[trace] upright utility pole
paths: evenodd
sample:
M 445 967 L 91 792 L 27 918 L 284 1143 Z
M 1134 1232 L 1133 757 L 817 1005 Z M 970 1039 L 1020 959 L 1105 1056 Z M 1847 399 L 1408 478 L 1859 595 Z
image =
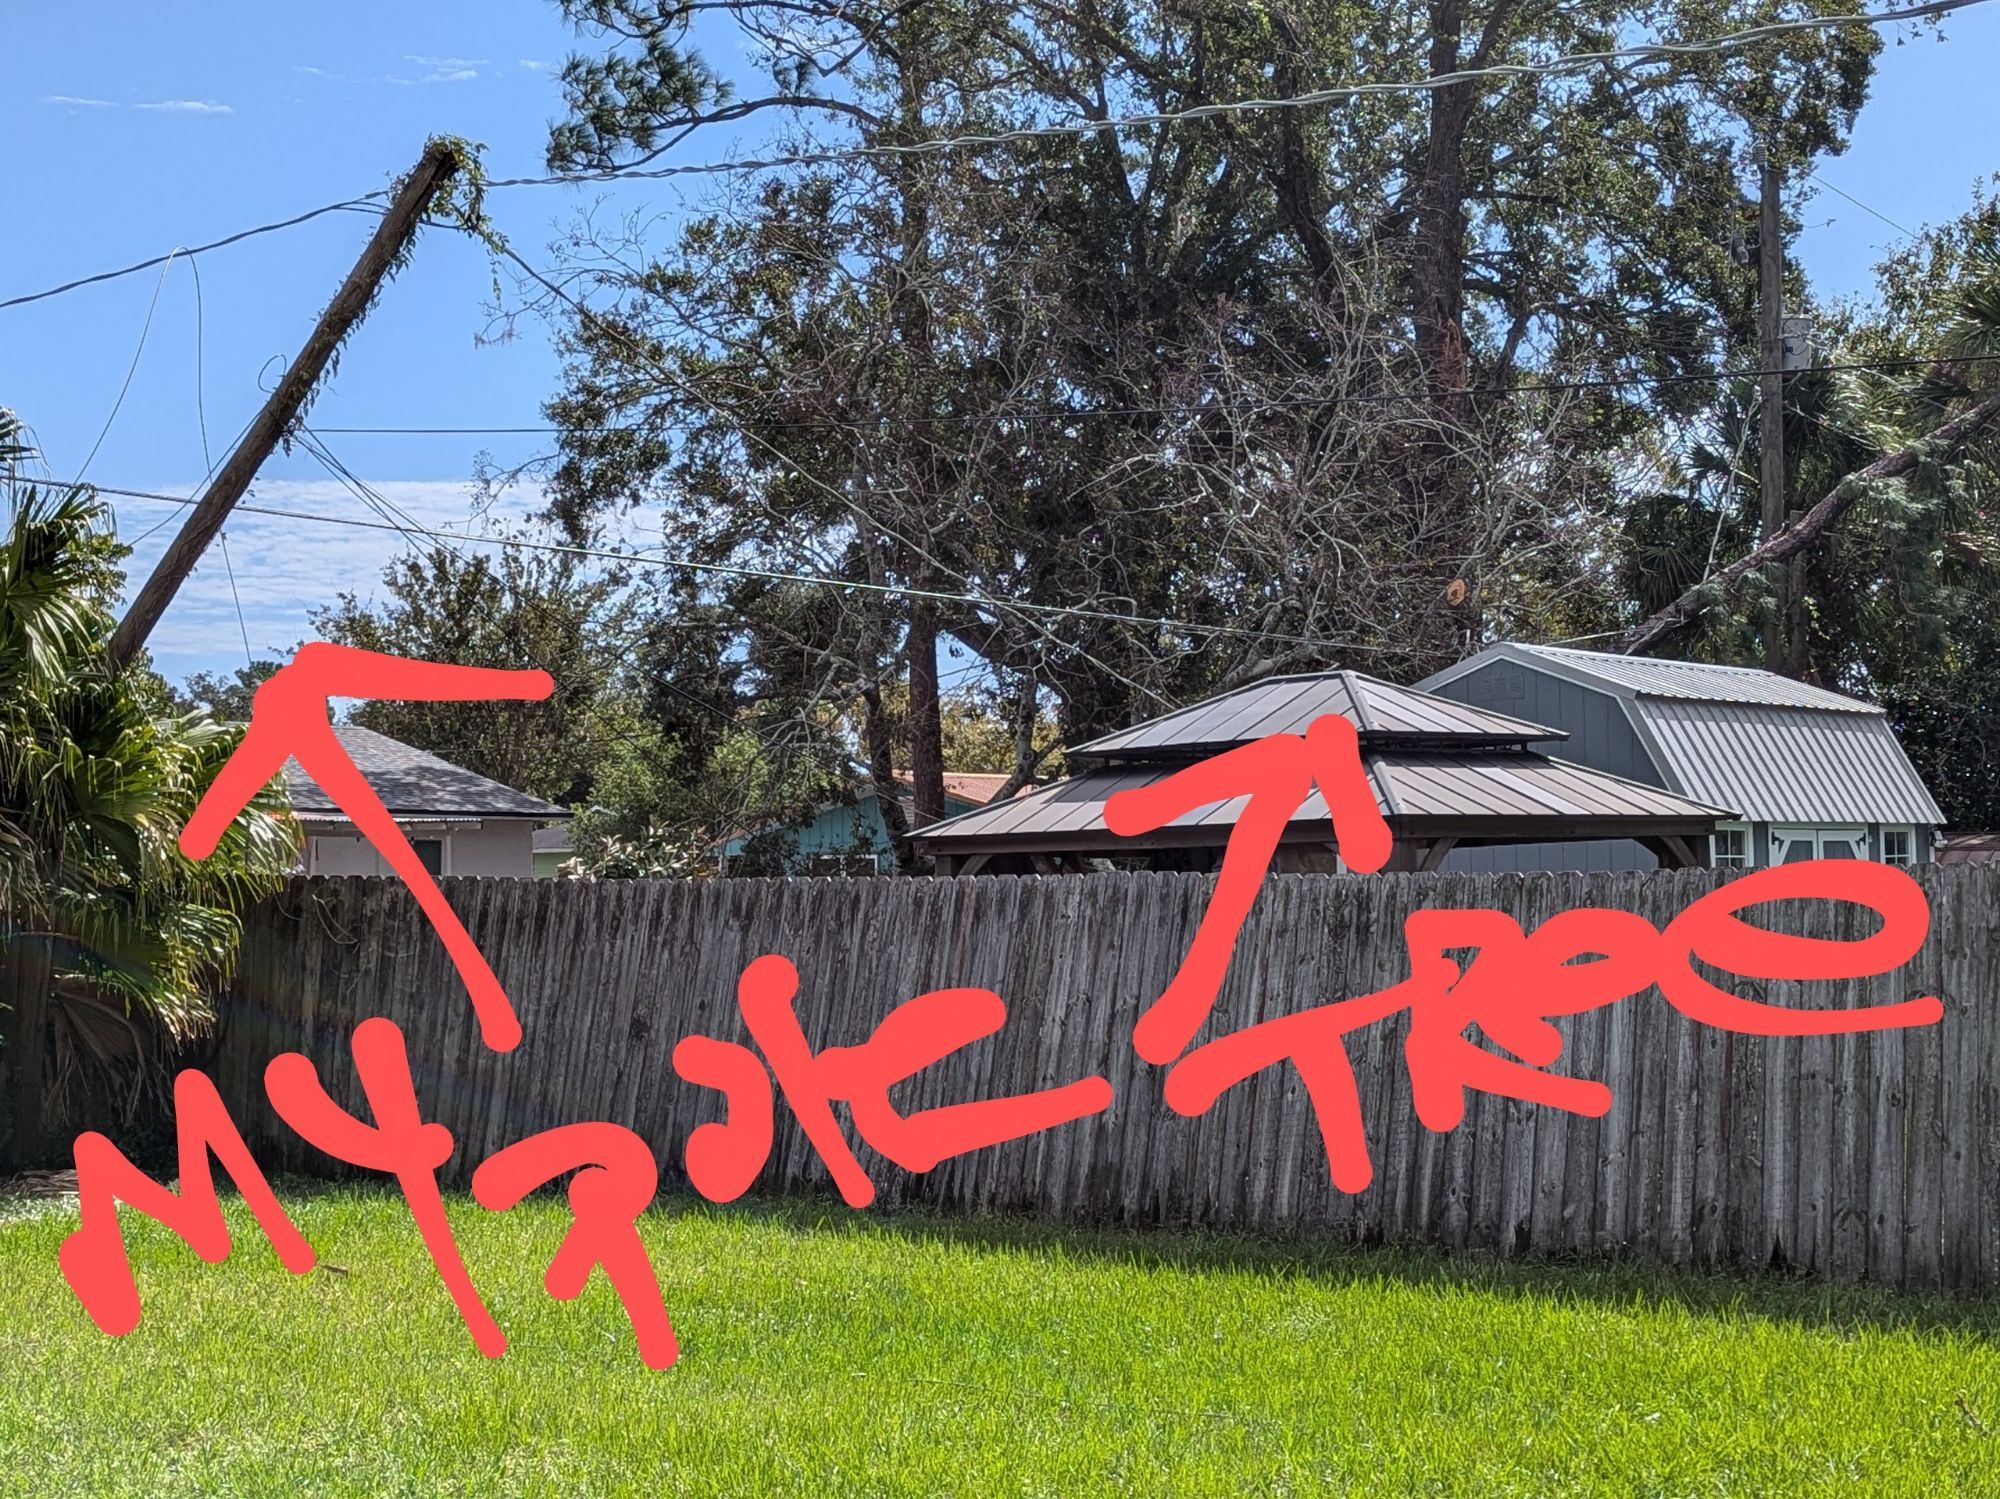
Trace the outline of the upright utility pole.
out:
M 1768 150 L 1760 144 L 1755 158 L 1760 168 L 1759 277 L 1760 478 L 1761 515 L 1760 544 L 1767 542 L 1786 524 L 1786 492 L 1783 423 L 1784 388 L 1783 307 L 1783 254 L 1780 208 L 1781 175 Z M 1787 569 L 1777 569 L 1776 599 L 1765 630 L 1766 664 L 1771 671 L 1783 673 L 1788 663 L 1785 641 L 1790 577 Z
M 145 582 L 113 635 L 112 652 L 116 665 L 128 664 L 142 647 L 160 618 L 265 461 L 290 428 L 335 351 L 366 312 L 383 279 L 409 243 L 434 192 L 457 171 L 456 149 L 449 141 L 435 140 L 429 145 L 395 197 L 361 255 L 294 360 Z

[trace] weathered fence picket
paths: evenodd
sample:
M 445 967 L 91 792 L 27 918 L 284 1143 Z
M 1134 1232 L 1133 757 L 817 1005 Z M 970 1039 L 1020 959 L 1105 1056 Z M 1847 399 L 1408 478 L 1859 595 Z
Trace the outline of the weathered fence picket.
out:
M 1766 985 L 1773 1003 L 1882 1005 L 1918 992 L 1942 996 L 1945 1019 L 1923 1031 L 1767 1041 L 1698 1027 L 1651 993 L 1559 1022 L 1567 1043 L 1558 1070 L 1607 1082 L 1616 1102 L 1601 1120 L 1478 1094 L 1455 1133 L 1435 1136 L 1415 1119 L 1400 1016 L 1348 1037 L 1376 1177 L 1353 1197 L 1333 1191 L 1316 1118 L 1289 1066 L 1247 1080 L 1195 1120 L 1165 1108 L 1161 1073 L 1131 1053 L 1130 1024 L 1171 978 L 1201 919 L 1212 883 L 1201 876 L 1146 874 L 943 880 L 616 882 L 445 880 L 446 893 L 506 987 L 526 1031 L 520 1049 L 502 1057 L 483 1047 L 462 987 L 412 899 L 390 880 L 302 879 L 252 914 L 210 1070 L 266 1169 L 317 1172 L 332 1165 L 281 1125 L 262 1093 L 265 1062 L 285 1049 L 310 1055 L 342 1105 L 366 1114 L 346 1043 L 358 1021 L 384 1014 L 404 1029 L 422 1105 L 458 1142 L 446 1177 L 463 1184 L 477 1160 L 528 1133 L 581 1119 L 614 1119 L 649 1141 L 671 1183 L 691 1129 L 719 1115 L 719 1099 L 672 1074 L 673 1045 L 689 1033 L 743 1040 L 734 985 L 753 957 L 782 952 L 800 970 L 799 1017 L 814 1046 L 859 1043 L 899 1003 L 931 988 L 990 987 L 1008 1004 L 1007 1026 L 900 1086 L 905 1111 L 1106 1076 L 1116 1092 L 1108 1114 L 908 1175 L 854 1142 L 884 1201 L 1034 1211 L 1084 1220 L 1223 1226 L 1536 1252 L 1624 1249 L 1675 1264 L 1797 1265 L 1839 1279 L 1988 1289 L 2000 1283 L 2000 961 L 1991 942 L 2000 913 L 2000 872 L 1960 867 L 1919 870 L 1935 919 L 1924 950 L 1898 973 L 1849 983 Z M 1316 1004 L 1381 989 L 1407 976 L 1402 920 L 1419 907 L 1493 907 L 1534 925 L 1583 905 L 1633 910 L 1659 927 L 1726 876 L 1684 870 L 1665 874 L 1280 876 L 1266 882 L 1205 1036 Z M 799 1130 L 783 1117 L 763 1191 L 827 1190 L 827 1174 Z M 1858 940 L 1876 919 L 1855 907 L 1766 907 L 1757 920 L 1783 931 Z

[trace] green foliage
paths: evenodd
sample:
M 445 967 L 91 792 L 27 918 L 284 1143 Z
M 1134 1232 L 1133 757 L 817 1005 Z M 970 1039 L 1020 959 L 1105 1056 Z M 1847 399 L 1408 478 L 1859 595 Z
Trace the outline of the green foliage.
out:
M 420 659 L 551 672 L 556 692 L 540 704 L 372 702 L 356 708 L 352 720 L 519 789 L 576 809 L 577 872 L 609 877 L 699 869 L 714 844 L 747 827 L 788 815 L 828 792 L 832 734 L 814 723 L 759 725 L 755 704 L 738 692 L 745 663 L 729 657 L 726 632 L 700 609 L 683 613 L 621 572 L 589 566 L 573 552 L 509 547 L 496 555 L 435 547 L 391 561 L 373 602 L 349 593 L 313 619 L 320 636 L 350 646 Z
M 706 839 L 686 831 L 655 825 L 630 835 L 619 833 L 615 816 L 604 810 L 580 809 L 571 826 L 575 856 L 560 869 L 564 877 L 620 879 L 700 878 L 715 872 L 715 860 Z
M 248 722 L 256 689 L 280 668 L 281 662 L 266 659 L 257 661 L 226 676 L 208 672 L 194 673 L 178 690 L 168 689 L 169 700 L 180 713 L 201 712 L 225 724 Z
M 1870 486 L 1830 544 L 1810 559 L 1808 589 L 1814 660 L 1826 678 L 1873 692 L 1891 710 L 1905 746 L 1955 827 L 2000 827 L 2000 782 L 1984 772 L 1988 742 L 2000 736 L 2000 433 L 1990 428 L 1953 451 L 1927 451 L 1911 475 Z M 1837 311 L 1831 363 L 1867 358 L 1922 359 L 1908 373 L 1823 376 L 1804 383 L 1787 443 L 1798 443 L 1798 491 L 1813 496 L 1880 455 L 1914 444 L 1966 403 L 2000 390 L 2000 362 L 1976 362 L 2000 348 L 2000 205 L 1982 191 L 1964 216 L 1927 232 L 1880 265 L 1875 303 Z
M 1011 691 L 1024 681 L 1050 696 L 1057 732 L 1070 742 L 1261 674 L 1344 665 L 1412 678 L 1494 635 L 1534 639 L 1601 632 L 1627 613 L 1633 594 L 1740 538 L 1740 488 L 1640 495 L 1629 546 L 1619 553 L 1634 458 L 1707 398 L 1701 376 L 1752 335 L 1756 277 L 1742 257 L 1757 216 L 1743 184 L 1753 119 L 1788 172 L 1845 143 L 1881 41 L 1850 27 L 1681 61 L 1150 126 L 785 169 L 727 188 L 666 247 L 645 241 L 579 246 L 574 287 L 599 293 L 566 327 L 551 510 L 577 536 L 639 504 L 686 555 L 1002 601 L 936 604 L 936 626 Z M 769 117 L 768 145 L 879 146 L 1093 116 L 1141 114 L 1614 47 L 1645 33 L 1687 40 L 1800 13 L 1796 5 L 1456 4 L 1400 11 L 1319 0 L 1300 6 L 894 5 L 704 6 L 661 0 L 561 0 L 588 45 L 563 71 L 568 116 L 551 132 L 550 164 L 564 171 L 628 166 L 708 127 Z M 728 621 L 734 692 L 801 723 L 828 707 L 908 764 L 912 729 L 892 706 L 910 679 L 912 597 L 737 581 L 683 586 L 675 616 L 705 609 Z M 737 99 L 703 60 L 695 20 L 740 32 L 772 86 Z M 1460 390 L 1575 380 L 1589 388 L 1474 402 Z
M 178 832 L 236 744 L 239 734 L 201 713 L 160 717 L 161 685 L 144 670 L 114 671 L 108 652 L 117 577 L 105 506 L 87 490 L 45 488 L 14 480 L 11 520 L 0 550 L 0 914 L 16 964 L 44 955 L 24 973 L 56 998 L 51 1037 L 11 1038 L 12 1047 L 52 1045 L 58 1094 L 94 1061 L 109 1061 L 105 1033 L 137 1012 L 173 1041 L 196 1035 L 212 1021 L 212 996 L 229 975 L 235 957 L 239 913 L 274 890 L 298 856 L 297 836 L 275 782 L 231 825 L 213 856 L 197 863 L 178 852 Z M 0 444 L 19 442 L 11 417 L 0 421 Z
M 384 568 L 379 601 L 365 603 L 352 592 L 314 615 L 315 630 L 323 638 L 353 647 L 419 659 L 489 667 L 549 670 L 556 692 L 544 702 L 370 702 L 356 708 L 352 720 L 528 793 L 565 804 L 591 797 L 594 775 L 627 726 L 617 694 L 633 632 L 624 576 L 588 570 L 574 555 L 517 548 L 459 553 L 441 544 L 399 556 Z

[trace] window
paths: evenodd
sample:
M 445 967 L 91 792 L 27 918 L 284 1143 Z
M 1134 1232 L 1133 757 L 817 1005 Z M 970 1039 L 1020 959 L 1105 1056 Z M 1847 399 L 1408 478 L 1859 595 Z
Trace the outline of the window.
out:
M 1749 827 L 1743 824 L 1718 824 L 1711 840 L 1712 865 L 1721 868 L 1749 868 L 1752 862 Z
M 1882 830 L 1881 861 L 1892 865 L 1909 866 L 1914 863 L 1914 835 L 1910 828 L 1886 828 Z
M 1864 856 L 1865 830 L 1859 827 L 1774 827 L 1771 831 L 1773 862 L 1784 864 L 1818 859 L 1859 858 Z
M 425 870 L 434 877 L 444 875 L 444 839 L 411 839 L 411 846 Z

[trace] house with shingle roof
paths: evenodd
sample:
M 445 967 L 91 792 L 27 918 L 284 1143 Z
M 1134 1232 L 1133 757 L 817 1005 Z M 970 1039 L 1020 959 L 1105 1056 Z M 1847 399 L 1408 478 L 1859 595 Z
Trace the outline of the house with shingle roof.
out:
M 1003 803 L 995 803 L 924 829 L 917 839 L 943 874 L 1087 869 L 1103 858 L 1179 870 L 1213 870 L 1248 798 L 1240 797 L 1194 810 L 1144 838 L 1120 838 L 1104 824 L 1104 805 L 1118 792 L 1157 782 L 1196 762 L 1276 733 L 1301 734 L 1319 717 L 1336 714 L 1354 724 L 1368 785 L 1396 841 L 1390 868 L 1434 871 L 1459 852 L 1521 843 L 1634 841 L 1666 865 L 1706 864 L 1712 829 L 1735 809 L 1581 765 L 1540 747 L 1566 739 L 1562 728 L 1398 686 L 1349 670 L 1268 678 L 1070 749 L 1070 777 Z M 1330 811 L 1316 789 L 1291 818 L 1278 850 L 1277 869 L 1341 868 Z
M 530 877 L 536 872 L 533 840 L 536 830 L 571 817 L 566 810 L 369 729 L 338 723 L 333 729 L 345 751 L 398 823 L 427 869 L 434 874 Z M 292 808 L 305 833 L 303 873 L 314 875 L 390 875 L 391 870 L 340 809 L 293 759 L 282 771 Z
M 1560 647 L 1499 644 L 1417 684 L 1425 692 L 1483 711 L 1518 714 L 1567 731 L 1564 754 L 1581 764 L 1736 812 L 1713 833 L 1712 861 L 1720 866 L 1751 867 L 1823 857 L 1859 857 L 1906 865 L 1929 861 L 1944 818 L 1878 705 L 1754 668 L 1605 654 Z M 1649 868 L 1655 863 L 1649 851 L 1629 842 L 1585 850 L 1566 843 L 1469 853 L 1454 867 L 1500 869 Z

